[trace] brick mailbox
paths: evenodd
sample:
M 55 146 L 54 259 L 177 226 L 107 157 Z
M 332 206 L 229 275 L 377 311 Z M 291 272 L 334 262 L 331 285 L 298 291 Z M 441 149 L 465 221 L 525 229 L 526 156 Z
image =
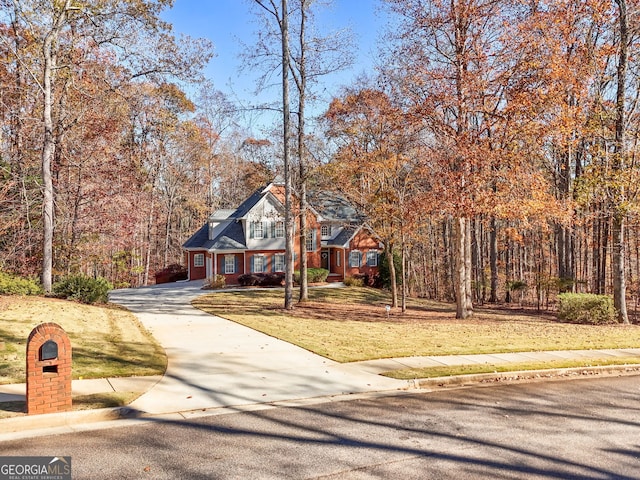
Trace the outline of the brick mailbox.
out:
M 65 331 L 58 325 L 54 323 L 43 323 L 34 328 L 30 334 L 27 343 L 27 356 L 26 361 L 27 383 L 26 399 L 27 407 L 27 414 L 39 414 L 59 412 L 71 410 L 72 406 L 71 380 L 72 376 L 72 354 L 70 341 Z

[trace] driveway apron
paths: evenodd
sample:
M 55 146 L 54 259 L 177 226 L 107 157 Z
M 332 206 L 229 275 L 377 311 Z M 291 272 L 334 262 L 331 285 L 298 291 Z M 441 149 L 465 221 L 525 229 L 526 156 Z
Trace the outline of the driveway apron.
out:
M 168 366 L 165 374 L 157 384 L 129 406 L 152 415 L 220 407 L 237 406 L 372 391 L 393 390 L 403 388 L 407 383 L 369 373 L 357 365 L 340 364 L 293 345 L 216 316 L 207 314 L 191 306 L 191 299 L 208 292 L 201 290 L 202 281 L 194 281 L 111 291 L 110 301 L 125 307 L 134 313 L 165 349 L 168 357 Z

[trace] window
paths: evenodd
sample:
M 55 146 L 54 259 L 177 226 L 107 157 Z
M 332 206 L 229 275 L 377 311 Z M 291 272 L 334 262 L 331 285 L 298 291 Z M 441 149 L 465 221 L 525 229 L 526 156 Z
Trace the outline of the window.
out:
M 253 258 L 253 273 L 263 273 L 265 270 L 265 264 L 266 264 L 264 255 L 254 255 Z
M 306 240 L 306 249 L 309 253 L 310 252 L 314 250 L 314 235 L 315 235 L 314 231 L 311 231 L 307 233 Z
M 194 261 L 194 267 L 203 267 L 204 265 L 204 254 L 200 253 L 201 254 L 195 254 L 193 259 Z
M 349 266 L 352 267 L 360 267 L 361 256 L 359 251 L 351 251 L 349 255 Z
M 321 235 L 322 237 L 326 237 L 331 235 L 331 226 L 329 225 L 322 225 L 321 228 Z
M 285 270 L 285 255 L 283 254 L 275 254 L 274 257 L 274 271 L 277 272 L 284 272 Z
M 275 237 L 278 238 L 284 238 L 285 236 L 285 228 L 284 221 L 277 221 L 275 224 Z
M 257 239 L 261 239 L 264 238 L 264 232 L 263 223 L 261 222 L 252 222 L 253 224 L 253 238 Z
M 224 273 L 227 274 L 234 274 L 235 272 L 235 267 L 236 259 L 234 255 L 225 255 L 224 260 Z
M 367 259 L 367 265 L 372 267 L 376 267 L 378 263 L 378 255 L 377 251 L 368 251 L 366 255 Z

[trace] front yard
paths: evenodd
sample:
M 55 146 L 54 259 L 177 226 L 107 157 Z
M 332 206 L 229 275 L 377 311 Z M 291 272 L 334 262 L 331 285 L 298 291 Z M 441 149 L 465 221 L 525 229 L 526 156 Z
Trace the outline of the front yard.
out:
M 249 290 L 233 292 L 216 292 L 195 299 L 192 305 L 209 313 L 215 314 L 292 343 L 339 362 L 351 362 L 379 358 L 555 350 L 640 348 L 640 325 L 581 325 L 561 323 L 551 314 L 505 308 L 477 308 L 473 318 L 456 321 L 454 305 L 410 298 L 406 314 L 393 308 L 388 316 L 385 306 L 389 303 L 389 296 L 384 292 L 374 289 L 350 287 L 341 289 L 319 288 L 310 290 L 311 302 L 297 305 L 291 312 L 283 310 L 282 290 Z
M 111 305 L 105 306 L 92 306 L 64 300 L 39 297 L 0 296 L 0 384 L 21 383 L 26 382 L 26 341 L 32 329 L 39 324 L 45 322 L 53 322 L 59 324 L 66 332 L 71 340 L 73 363 L 73 378 L 98 378 L 128 376 L 159 375 L 163 373 L 166 367 L 166 357 L 163 349 L 130 312 Z

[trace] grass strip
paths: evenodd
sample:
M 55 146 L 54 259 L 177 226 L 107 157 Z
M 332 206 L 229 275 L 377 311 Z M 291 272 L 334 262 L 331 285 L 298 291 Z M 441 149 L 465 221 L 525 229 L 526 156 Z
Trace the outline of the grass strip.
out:
M 572 359 L 562 360 L 556 360 L 540 362 L 530 362 L 503 364 L 476 364 L 468 365 L 428 367 L 413 369 L 406 369 L 387 372 L 382 373 L 381 375 L 391 378 L 403 380 L 432 378 L 462 375 L 490 373 L 502 373 L 506 372 L 585 367 L 621 365 L 635 365 L 640 364 L 640 358 L 636 357 L 618 357 L 614 358 Z

